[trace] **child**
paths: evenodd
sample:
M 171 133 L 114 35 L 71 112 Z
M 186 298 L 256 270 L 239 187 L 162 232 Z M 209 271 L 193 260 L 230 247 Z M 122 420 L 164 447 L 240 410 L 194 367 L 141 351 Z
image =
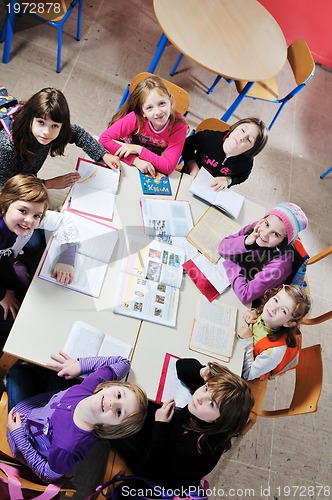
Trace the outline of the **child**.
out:
M 248 326 L 241 327 L 237 338 L 244 339 L 245 353 L 242 375 L 246 380 L 252 380 L 258 378 L 262 380 L 269 378 L 284 372 L 297 364 L 300 346 L 301 333 L 298 328 L 300 320 L 310 311 L 310 299 L 303 287 L 296 285 L 284 285 L 267 293 L 264 306 L 244 313 L 244 319 Z
M 72 470 L 79 461 L 85 458 L 98 437 L 105 439 L 116 439 L 133 434 L 141 428 L 144 421 L 147 407 L 147 398 L 143 390 L 135 384 L 115 381 L 123 378 L 129 372 L 130 364 L 128 360 L 119 356 L 74 359 L 63 352 L 51 357 L 55 361 L 49 365 L 57 370 L 59 376 L 71 379 L 83 374 L 91 373 L 82 383 L 73 386 L 66 390 L 51 394 L 50 392 L 39 394 L 17 404 L 8 414 L 7 436 L 13 455 L 23 463 L 27 464 L 37 476 L 46 482 L 53 482 Z
M 102 160 L 113 169 L 120 166 L 119 159 L 111 155 L 88 133 L 77 125 L 71 125 L 69 108 L 65 97 L 61 91 L 54 88 L 44 88 L 35 94 L 19 108 L 12 116 L 12 130 L 0 129 L 0 185 L 4 184 L 8 179 L 18 173 L 24 173 L 37 174 L 43 165 L 48 155 L 55 156 L 63 155 L 67 144 L 72 143 L 81 148 L 95 161 Z M 71 186 L 79 179 L 79 174 L 75 171 L 67 174 L 46 180 L 45 184 L 48 189 L 61 189 Z
M 137 86 L 119 111 L 114 115 L 109 124 L 109 128 L 100 136 L 99 141 L 110 153 L 114 154 L 127 164 L 136 166 L 141 172 L 150 174 L 154 176 L 157 170 L 165 174 L 171 174 L 177 166 L 188 130 L 188 126 L 183 116 L 175 111 L 173 98 L 163 80 L 157 76 L 151 76 L 141 81 Z
M 53 276 L 56 280 L 64 285 L 70 284 L 73 279 L 77 237 L 77 232 L 75 227 L 68 216 L 47 210 L 49 203 L 48 193 L 42 181 L 33 175 L 19 174 L 8 180 L 2 188 L 0 195 L 0 302 L 2 309 L 0 316 L 0 346 L 2 347 L 7 337 L 32 276 L 35 270 L 25 257 L 22 250 L 32 236 L 34 230 L 39 227 L 54 232 L 55 236 L 62 245 L 62 252 L 54 267 Z
M 221 191 L 226 189 L 232 185 L 240 184 L 248 178 L 253 166 L 253 157 L 260 153 L 267 143 L 268 137 L 268 131 L 264 122 L 257 118 L 247 118 L 239 121 L 232 125 L 229 130 L 224 132 L 211 130 L 204 130 L 190 136 L 186 139 L 182 153 L 182 157 L 184 162 L 183 172 L 188 173 L 194 178 L 198 175 L 199 169 L 203 166 L 215 179 L 211 186 L 216 191 Z
M 174 400 L 167 401 L 155 411 L 156 404 L 149 404 L 148 417 L 141 431 L 131 438 L 112 442 L 113 446 L 117 449 L 128 464 L 133 473 L 147 478 L 166 488 L 174 489 L 197 486 L 203 476 L 209 473 L 215 467 L 223 453 L 231 447 L 231 438 L 239 434 L 245 427 L 253 404 L 253 398 L 246 382 L 225 367 L 215 363 L 210 363 L 205 367 L 195 359 L 183 359 L 177 361 L 177 371 L 179 379 L 188 386 L 193 395 L 188 405 L 180 410 L 174 408 Z
M 234 291 L 244 305 L 262 297 L 266 291 L 285 283 L 290 283 L 297 269 L 294 269 L 295 253 L 293 243 L 299 232 L 307 227 L 308 221 L 306 216 L 300 207 L 292 203 L 285 202 L 268 211 L 263 219 L 246 226 L 237 233 L 226 237 L 219 243 L 219 253 L 227 260 L 223 263 L 227 276 Z

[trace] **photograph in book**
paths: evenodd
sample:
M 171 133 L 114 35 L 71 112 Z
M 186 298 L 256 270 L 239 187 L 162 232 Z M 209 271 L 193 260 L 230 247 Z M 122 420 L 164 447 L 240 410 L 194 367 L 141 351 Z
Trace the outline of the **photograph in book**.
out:
M 146 237 L 140 237 L 129 233 L 126 238 L 126 243 L 125 254 L 122 260 L 121 271 L 130 274 L 149 280 L 162 283 L 174 287 L 180 288 L 183 275 L 183 264 L 185 260 L 185 251 L 181 248 L 174 245 L 170 245 L 158 240 L 152 240 Z
M 186 237 L 189 242 L 200 252 L 213 263 L 215 264 L 220 260 L 220 255 L 218 250 L 219 244 L 223 238 L 230 235 L 238 232 L 242 226 L 211 205 L 205 212 L 187 235 Z
M 75 257 L 74 280 L 67 288 L 95 297 L 99 296 L 111 257 L 118 239 L 118 230 L 107 225 L 77 214 L 66 211 L 72 220 L 78 232 L 78 243 Z M 50 241 L 47 248 L 46 255 L 39 272 L 39 277 L 53 283 L 58 284 L 52 276 L 53 269 L 61 252 L 61 245 L 54 236 Z
M 70 192 L 70 209 L 76 211 L 88 214 L 105 219 L 112 220 L 114 210 L 116 195 L 118 188 L 120 177 L 120 170 L 114 171 L 106 166 L 100 165 L 85 159 L 79 158 L 77 163 L 76 170 L 80 173 L 81 177 L 73 186 Z
M 156 199 L 144 198 L 140 200 L 141 205 L 144 229 L 146 235 L 154 237 L 177 236 L 186 236 L 193 226 L 192 216 L 191 213 L 189 201 L 177 201 L 165 199 Z
M 179 289 L 162 283 L 141 278 L 128 274 L 120 272 L 115 296 L 115 304 L 113 308 L 114 313 L 149 321 L 167 326 L 175 327 L 179 298 Z
M 217 192 L 211 186 L 215 179 L 204 167 L 202 167 L 190 186 L 189 190 L 196 196 L 204 200 L 222 210 L 233 218 L 237 218 L 239 216 L 245 197 L 237 193 L 230 188 Z
M 176 367 L 176 363 L 179 358 L 166 352 L 165 356 L 155 400 L 160 403 L 166 402 L 173 398 L 175 399 L 175 408 L 182 408 L 188 404 L 192 396 L 190 391 L 187 386 L 182 383 L 177 376 Z
M 194 322 L 191 334 L 189 346 L 190 349 L 224 361 L 229 361 L 232 355 L 235 336 L 237 316 L 237 308 L 226 304 L 220 301 L 212 304 L 205 297 L 200 296 L 195 313 Z
M 129 359 L 132 351 L 132 346 L 124 342 L 112 337 L 91 325 L 79 320 L 74 322 L 62 351 L 74 358 L 100 356 L 120 356 Z
M 150 174 L 145 174 L 140 171 L 139 172 L 143 195 L 165 195 L 169 196 L 173 194 L 172 193 L 169 176 L 160 172 L 156 172 L 155 177 Z

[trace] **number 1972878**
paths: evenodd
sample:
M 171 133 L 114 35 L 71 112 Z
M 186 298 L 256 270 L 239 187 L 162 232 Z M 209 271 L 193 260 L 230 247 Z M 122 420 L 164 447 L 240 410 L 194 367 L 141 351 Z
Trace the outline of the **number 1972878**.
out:
M 16 2 L 14 3 L 7 3 L 6 6 L 8 8 L 8 12 L 14 11 L 15 14 L 24 13 L 28 12 L 35 14 L 50 14 L 48 13 L 61 14 L 61 4 L 58 2 L 43 2 L 39 3 L 31 2 Z

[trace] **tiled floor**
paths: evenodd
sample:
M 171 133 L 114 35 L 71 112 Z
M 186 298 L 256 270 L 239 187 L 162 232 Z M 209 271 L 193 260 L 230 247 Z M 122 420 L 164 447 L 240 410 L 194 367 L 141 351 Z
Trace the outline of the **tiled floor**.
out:
M 78 43 L 73 37 L 76 27 L 76 13 L 67 23 L 65 29 L 61 74 L 55 72 L 56 50 L 56 33 L 51 27 L 38 26 L 28 29 L 24 17 L 18 25 L 20 29 L 14 36 L 10 64 L 0 66 L 0 83 L 5 85 L 15 95 L 26 99 L 44 86 L 56 86 L 64 92 L 69 102 L 73 121 L 78 123 L 94 134 L 99 134 L 105 129 L 108 120 L 116 110 L 126 84 L 136 73 L 146 70 L 150 62 L 161 33 L 153 13 L 152 0 L 84 0 L 82 38 Z M 320 326 L 304 327 L 304 345 L 319 343 L 323 346 L 324 370 L 324 382 L 318 412 L 307 416 L 272 420 L 261 419 L 245 437 L 237 440 L 210 475 L 211 487 L 217 488 L 211 498 L 222 498 L 222 489 L 234 499 L 254 498 L 259 499 L 315 498 L 330 497 L 327 488 L 319 493 L 320 486 L 332 487 L 332 435 L 330 419 L 332 388 L 332 341 L 329 333 L 332 323 L 328 322 Z M 311 255 L 332 244 L 332 218 L 328 217 L 332 202 L 332 175 L 321 181 L 319 175 L 332 163 L 332 72 L 317 66 L 316 74 L 306 89 L 287 105 L 273 129 L 266 149 L 257 157 L 252 175 L 237 191 L 269 208 L 282 201 L 291 201 L 300 205 L 308 216 L 311 225 L 303 234 L 303 240 Z M 222 80 L 209 97 L 205 93 L 215 76 L 184 58 L 173 80 L 190 92 L 191 100 L 188 117 L 189 125 L 194 128 L 204 117 L 220 117 L 236 96 L 233 86 Z M 331 285 L 330 287 L 332 256 L 308 270 L 313 300 L 313 315 L 332 309 Z M 64 158 L 48 159 L 40 174 L 44 177 L 68 171 L 74 167 L 79 150 L 69 145 Z M 245 116 L 256 115 L 269 122 L 276 106 L 247 99 L 238 109 L 231 122 Z M 268 399 L 272 405 L 284 401 L 290 396 L 293 377 L 290 373 L 269 384 Z M 168 46 L 156 72 L 166 78 L 178 54 L 174 47 Z M 64 193 L 54 192 L 54 205 L 61 201 Z M 281 86 L 286 87 L 290 77 L 285 72 L 281 79 Z M 293 486 L 302 486 L 297 492 Z M 3 1 L 0 13 L 4 13 Z

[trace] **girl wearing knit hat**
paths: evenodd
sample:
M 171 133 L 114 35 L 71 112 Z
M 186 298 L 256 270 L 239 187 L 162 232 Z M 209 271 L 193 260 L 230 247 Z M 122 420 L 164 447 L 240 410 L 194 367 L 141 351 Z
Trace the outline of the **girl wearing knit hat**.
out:
M 293 243 L 299 232 L 307 227 L 308 221 L 306 216 L 300 207 L 292 203 L 285 202 L 268 211 L 263 219 L 246 226 L 237 233 L 224 238 L 219 245 L 219 252 L 226 260 L 224 264 L 227 276 L 234 291 L 244 305 L 262 297 L 266 291 L 285 283 L 291 283 L 293 277 L 297 270 L 294 265 L 296 252 L 294 248 Z

